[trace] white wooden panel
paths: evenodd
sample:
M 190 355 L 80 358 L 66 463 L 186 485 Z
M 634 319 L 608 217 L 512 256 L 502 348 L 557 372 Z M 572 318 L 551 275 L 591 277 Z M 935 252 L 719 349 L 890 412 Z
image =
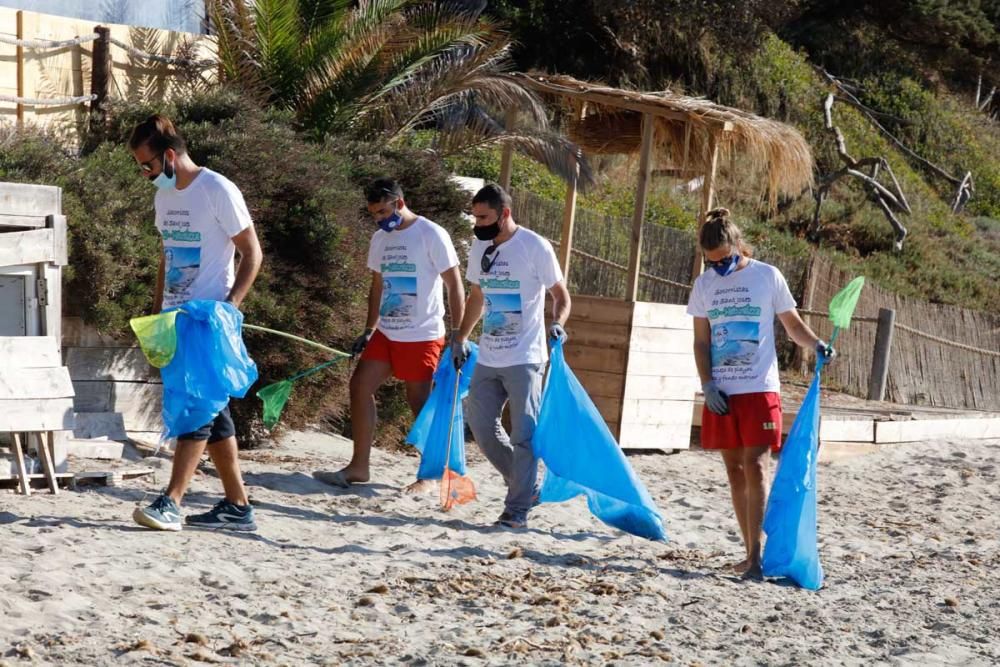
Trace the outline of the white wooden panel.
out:
M 593 397 L 620 398 L 622 390 L 623 378 L 622 373 L 618 373 L 583 370 L 574 370 L 574 374 L 586 390 L 589 396 Z
M 17 399 L 71 398 L 75 395 L 67 369 L 60 367 L 56 368 L 20 369 L 6 369 L 0 368 L 0 400 Z
M 72 398 L 59 398 L 57 399 L 28 399 L 0 400 L 0 431 L 34 431 L 67 430 L 72 429 L 74 418 Z
M 162 416 L 162 402 L 163 388 L 162 384 L 146 383 L 119 382 L 114 384 L 112 395 L 112 410 L 122 415 L 125 429 L 129 431 L 154 431 L 163 429 Z
M 150 366 L 140 348 L 90 348 L 68 347 L 64 349 L 65 364 L 70 370 L 73 381 L 94 381 L 101 380 L 138 382 L 158 379 L 158 371 Z
M 979 439 L 1000 438 L 1000 418 L 958 418 L 954 419 L 936 419 L 904 421 L 881 421 L 875 423 L 875 443 L 909 442 L 934 439 L 947 439 L 954 438 Z
M 634 311 L 632 323 L 634 327 L 640 327 L 674 329 L 693 330 L 693 318 L 687 314 L 685 305 L 667 304 L 644 302 L 637 302 L 634 306 Z
M 694 358 L 692 352 L 675 352 L 671 353 L 661 352 L 646 352 L 634 349 L 629 352 L 628 363 L 628 376 L 653 376 L 689 378 L 697 375 Z
M 683 400 L 642 400 L 628 399 L 623 401 L 622 412 L 622 424 L 656 425 L 661 424 L 691 424 L 691 401 Z
M 44 216 L 61 212 L 61 189 L 53 186 L 13 183 L 0 183 L 0 214 L 7 215 Z
M 49 262 L 54 260 L 54 233 L 52 229 L 39 229 L 30 231 L 14 232 L 6 232 L 0 235 L 0 266 L 8 266 Z
M 875 423 L 873 419 L 857 419 L 853 420 L 841 419 L 834 419 L 821 417 L 820 428 L 820 442 L 838 442 L 875 443 Z
M 624 394 L 625 399 L 664 399 L 694 401 L 695 393 L 701 390 L 697 375 L 693 374 L 687 377 L 668 377 L 653 375 L 632 375 L 628 377 Z
M 42 368 L 61 367 L 61 361 L 56 337 L 51 336 L 16 336 L 12 337 L 0 337 L 0 368 Z
M 664 329 L 644 327 L 633 327 L 629 347 L 633 353 L 637 351 L 665 353 L 685 353 L 693 357 L 693 349 L 694 335 L 692 329 Z
M 22 228 L 44 228 L 46 225 L 46 216 L 8 215 L 0 214 L 0 229 L 7 227 Z
M 655 425 L 622 424 L 619 444 L 624 449 L 686 449 L 690 447 L 691 429 L 689 419 L 687 423 Z
M 64 215 L 54 214 L 47 219 L 47 223 L 53 229 L 53 263 L 59 267 L 66 266 L 68 262 L 67 227 L 67 221 Z

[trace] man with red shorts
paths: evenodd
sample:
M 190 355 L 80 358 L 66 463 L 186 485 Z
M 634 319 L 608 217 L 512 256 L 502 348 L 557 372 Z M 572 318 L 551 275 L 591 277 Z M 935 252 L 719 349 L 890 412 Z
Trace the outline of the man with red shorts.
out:
M 751 258 L 751 251 L 726 209 L 711 210 L 698 238 L 708 270 L 695 280 L 686 312 L 694 317 L 694 352 L 705 399 L 701 431 L 702 447 L 721 450 L 730 482 L 732 499 L 746 549 L 746 559 L 733 567 L 747 578 L 761 579 L 762 524 L 769 476 L 770 452 L 778 452 L 781 446 L 782 414 L 778 368 L 774 337 L 774 319 L 776 315 L 793 341 L 831 360 L 836 354 L 833 348 L 818 338 L 801 319 L 785 279 L 777 268 Z
M 414 416 L 420 412 L 430 393 L 432 377 L 445 344 L 444 306 L 442 284 L 447 288 L 453 332 L 463 318 L 465 297 L 457 254 L 448 233 L 435 223 L 414 213 L 406 206 L 402 189 L 394 179 L 378 178 L 366 188 L 367 208 L 380 229 L 374 233 L 369 248 L 368 267 L 372 272 L 365 331 L 354 342 L 352 353 L 361 356 L 350 381 L 351 418 L 354 449 L 352 459 L 346 467 L 334 472 L 316 472 L 314 478 L 342 488 L 370 480 L 370 453 L 376 422 L 375 391 L 392 375 L 404 382 L 407 402 Z M 412 492 L 433 488 L 433 480 L 418 480 L 405 489 Z

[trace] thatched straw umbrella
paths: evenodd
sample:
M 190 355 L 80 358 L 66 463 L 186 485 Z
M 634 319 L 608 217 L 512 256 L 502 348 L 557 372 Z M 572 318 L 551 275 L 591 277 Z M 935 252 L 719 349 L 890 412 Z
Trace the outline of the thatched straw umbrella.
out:
M 810 148 L 803 136 L 793 127 L 737 109 L 716 104 L 707 100 L 667 92 L 647 93 L 617 89 L 578 80 L 568 76 L 513 73 L 510 78 L 538 92 L 574 104 L 575 112 L 567 134 L 583 151 L 597 154 L 620 153 L 641 155 L 629 272 L 630 300 L 634 301 L 637 294 L 642 225 L 653 154 L 683 174 L 703 175 L 701 220 L 713 204 L 715 178 L 720 158 L 736 157 L 761 182 L 761 192 L 773 208 L 780 195 L 796 196 L 813 183 L 814 162 Z M 573 215 L 570 204 L 575 208 L 575 187 L 568 197 L 560 251 L 564 272 L 568 271 Z M 694 276 L 702 271 L 700 255 L 693 269 Z M 509 171 L 500 177 L 509 184 Z

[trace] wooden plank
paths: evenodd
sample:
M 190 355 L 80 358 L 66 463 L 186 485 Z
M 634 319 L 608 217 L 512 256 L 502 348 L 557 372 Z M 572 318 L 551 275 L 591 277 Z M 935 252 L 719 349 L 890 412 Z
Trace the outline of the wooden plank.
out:
M 569 284 L 569 273 L 577 199 L 577 188 L 580 169 L 579 161 L 582 157 L 582 152 L 579 152 L 576 157 L 573 177 L 567 186 L 564 203 L 564 207 L 559 250 L 559 261 L 565 281 Z M 576 119 L 581 120 L 585 117 L 586 103 L 581 101 L 576 103 L 575 112 Z
M 0 400 L 12 399 L 73 398 L 74 390 L 69 375 L 68 370 L 62 367 L 54 368 L 22 369 L 15 370 L 0 368 Z
M 627 372 L 630 378 L 634 375 L 643 376 L 678 377 L 688 378 L 697 376 L 693 354 L 688 353 L 651 352 L 636 350 L 632 350 L 629 355 Z
M 67 347 L 104 347 L 135 348 L 135 339 L 117 339 L 101 332 L 94 327 L 86 324 L 78 317 L 64 317 L 62 321 L 62 346 Z
M 110 440 L 92 439 L 78 439 L 74 438 L 66 441 L 64 446 L 66 454 L 80 458 L 113 460 L 121 458 L 124 450 L 124 443 Z
M 833 442 L 875 443 L 875 423 L 873 419 L 838 419 L 821 417 L 820 428 L 820 439 L 822 443 Z M 785 418 L 783 415 L 783 423 Z
M 0 431 L 23 432 L 61 430 L 69 430 L 73 428 L 73 402 L 71 398 L 58 398 L 54 399 L 28 399 L 0 400 Z
M 903 442 L 910 442 L 943 438 L 980 439 L 1000 438 L 1000 417 L 989 418 L 926 419 L 906 421 L 880 421 L 875 423 L 875 442 L 879 444 Z
M 74 381 L 73 385 L 75 392 L 74 408 L 76 412 L 87 413 L 111 412 L 113 406 L 111 398 L 113 382 L 104 381 L 90 382 L 86 381 Z
M 659 328 L 672 329 L 693 330 L 693 318 L 686 313 L 686 306 L 682 305 L 644 302 L 636 302 L 632 321 L 633 327 Z
M 55 476 L 56 472 L 53 460 L 53 439 L 52 430 L 44 434 L 36 434 L 37 442 L 37 450 L 42 464 L 43 472 L 50 488 L 50 492 L 54 495 L 58 495 L 58 484 Z
M 589 323 L 600 323 L 621 325 L 627 328 L 633 312 L 633 303 L 621 300 L 581 295 L 572 295 L 571 315 L 568 321 L 572 323 L 579 321 Z M 546 312 L 551 312 L 551 303 L 547 303 Z
M 606 422 L 615 423 L 620 421 L 622 414 L 622 402 L 617 398 L 611 398 L 598 396 L 590 398 Z
M 696 375 L 688 377 L 671 377 L 656 375 L 643 376 L 639 375 L 630 375 L 626 381 L 624 395 L 625 399 L 681 400 L 688 401 L 693 401 L 696 393 L 700 390 L 700 384 Z
M 40 215 L 12 215 L 0 214 L 0 228 L 31 229 L 46 228 L 46 216 Z
M 701 204 L 697 228 L 696 238 L 700 237 L 700 232 L 708 211 L 712 209 L 714 204 L 714 190 L 716 174 L 718 165 L 720 132 L 716 131 L 711 133 L 709 148 L 709 165 L 703 181 Z M 696 244 L 692 269 L 692 283 L 702 272 L 704 267 L 702 253 L 700 246 Z
M 651 176 L 651 161 L 655 122 L 655 118 L 649 113 L 644 113 L 642 119 L 642 133 L 639 168 L 637 179 L 636 196 L 632 222 L 629 261 L 626 277 L 626 299 L 631 302 L 635 302 L 638 297 L 639 281 L 641 266 L 641 255 L 643 231 L 648 193 L 648 188 Z
M 39 229 L 26 231 L 5 233 L 0 236 L 0 266 L 15 266 L 25 264 L 33 264 L 43 262 L 51 262 L 54 258 L 54 234 L 52 229 Z
M 499 185 L 506 191 L 510 191 L 513 163 L 513 145 L 509 142 L 504 142 L 501 154 L 501 159 Z M 507 131 L 512 131 L 516 123 L 517 115 L 517 110 L 515 106 L 511 106 L 506 110 L 505 117 L 505 127 Z
M 45 368 L 58 367 L 62 365 L 58 349 L 58 340 L 52 336 L 14 336 L 12 337 L 0 337 L 0 368 Z
M 19 480 L 20 491 L 24 495 L 30 495 L 31 491 L 30 484 L 28 476 L 29 474 L 25 464 L 20 434 L 15 432 L 13 436 L 12 450 L 16 466 L 16 473 Z
M 598 323 L 577 323 L 569 320 L 566 327 L 569 338 L 567 346 L 575 344 L 580 346 L 623 350 L 629 348 L 629 332 L 626 325 Z
M 40 333 L 53 336 L 61 347 L 62 301 L 62 268 L 51 264 L 41 264 L 41 275 L 46 276 L 48 287 L 48 303 L 42 311 L 44 327 Z
M 112 396 L 112 410 L 122 415 L 125 429 L 129 431 L 153 431 L 162 430 L 162 402 L 163 388 L 162 384 L 146 383 L 115 383 Z
M 76 413 L 75 418 L 75 424 L 73 430 L 74 438 L 93 438 L 106 437 L 111 440 L 127 440 L 123 417 L 120 413 L 107 412 L 105 413 Z
M 591 397 L 601 397 L 619 399 L 622 392 L 623 375 L 619 373 L 583 370 L 573 372 L 577 378 Z
M 638 352 L 675 353 L 686 354 L 691 357 L 693 362 L 694 355 L 693 350 L 694 336 L 693 329 L 672 329 L 643 327 L 633 326 L 631 334 L 630 347 L 633 353 Z
M 684 400 L 624 399 L 622 407 L 622 416 L 621 421 L 623 425 L 668 425 L 691 424 L 691 401 Z
M 68 347 L 64 349 L 65 365 L 69 368 L 71 377 L 75 381 L 95 381 L 100 380 L 115 381 L 144 382 L 158 379 L 158 371 L 149 365 L 140 348 L 90 348 Z
M 46 218 L 46 227 L 53 229 L 53 264 L 60 267 L 68 265 L 67 224 L 66 216 L 58 214 L 52 214 Z
M 571 338 L 565 346 L 565 356 L 568 364 L 574 372 L 585 370 L 608 372 L 620 372 L 625 363 L 625 350 L 620 350 L 591 347 L 575 344 Z
M 619 445 L 624 449 L 688 449 L 690 445 L 691 433 L 690 423 L 651 425 L 646 425 L 622 423 Z

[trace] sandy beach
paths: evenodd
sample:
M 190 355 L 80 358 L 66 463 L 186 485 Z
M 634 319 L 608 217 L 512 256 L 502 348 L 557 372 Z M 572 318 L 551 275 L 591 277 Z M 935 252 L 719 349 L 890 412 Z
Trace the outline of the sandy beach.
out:
M 112 664 L 469 664 L 908 664 L 988 665 L 1000 662 L 1000 552 L 998 528 L 1000 441 L 936 441 L 888 447 L 881 452 L 820 465 L 820 548 L 828 580 L 818 594 L 778 583 L 738 583 L 724 567 L 742 556 L 721 463 L 715 455 L 696 450 L 673 455 L 648 454 L 629 458 L 665 514 L 669 544 L 649 543 L 605 527 L 590 516 L 582 500 L 537 508 L 528 531 L 512 532 L 489 526 L 501 508 L 502 484 L 471 444 L 471 468 L 481 498 L 446 515 L 437 508 L 436 496 L 410 497 L 398 492 L 416 471 L 417 457 L 376 450 L 373 483 L 344 492 L 312 480 L 312 470 L 333 468 L 348 458 L 348 441 L 321 433 L 291 432 L 271 449 L 244 452 L 244 468 L 261 531 L 255 535 L 186 530 L 177 534 L 150 532 L 131 524 L 131 510 L 166 484 L 170 461 L 160 457 L 143 459 L 159 473 L 113 487 L 23 497 L 0 492 L 0 664 Z M 220 486 L 207 467 L 195 480 L 184 509 L 199 512 L 217 499 Z

